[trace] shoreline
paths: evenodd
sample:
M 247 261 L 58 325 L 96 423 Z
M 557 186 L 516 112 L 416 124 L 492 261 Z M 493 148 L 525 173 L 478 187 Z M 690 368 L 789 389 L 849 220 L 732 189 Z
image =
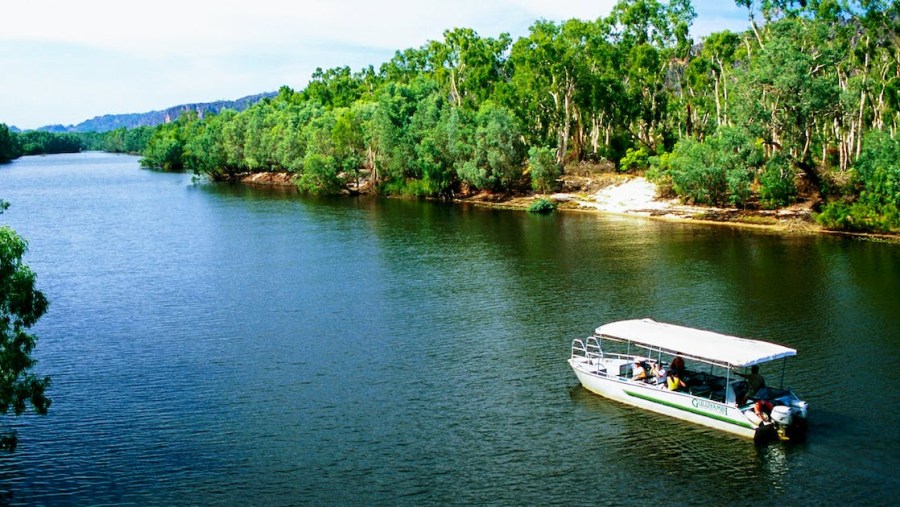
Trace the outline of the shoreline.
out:
M 673 199 L 656 197 L 656 186 L 642 176 L 617 175 L 603 180 L 600 189 L 586 192 L 566 192 L 513 196 L 482 193 L 467 197 L 455 198 L 450 202 L 493 208 L 525 211 L 534 200 L 542 198 L 556 203 L 560 212 L 596 213 L 681 223 L 735 227 L 789 234 L 821 234 L 847 236 L 879 241 L 900 242 L 900 235 L 873 233 L 859 233 L 824 229 L 812 219 L 812 202 L 801 202 L 786 208 L 771 210 L 753 210 L 687 205 Z M 282 187 L 296 187 L 293 173 L 252 173 L 235 176 L 235 181 L 249 186 Z

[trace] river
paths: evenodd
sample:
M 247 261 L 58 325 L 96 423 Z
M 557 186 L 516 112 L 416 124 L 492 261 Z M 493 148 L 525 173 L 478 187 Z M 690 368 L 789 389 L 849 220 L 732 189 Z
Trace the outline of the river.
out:
M 0 502 L 8 504 L 271 505 L 596 505 L 889 504 L 898 494 L 900 359 L 900 246 L 837 236 L 795 235 L 594 214 L 558 213 L 550 216 L 431 203 L 359 198 L 309 198 L 286 192 L 193 181 L 191 175 L 141 171 L 134 156 L 88 153 L 22 158 L 0 168 L 0 197 L 12 204 L 0 219 L 30 241 L 26 257 L 51 305 L 37 325 L 36 373 L 52 376 L 50 414 L 3 418 L 5 427 L 19 433 L 18 450 L 0 453 Z M 567 365 L 571 342 L 608 321 L 644 317 L 777 342 L 799 350 L 789 362 L 785 382 L 810 403 L 810 431 L 805 441 L 763 445 L 626 406 L 586 393 Z

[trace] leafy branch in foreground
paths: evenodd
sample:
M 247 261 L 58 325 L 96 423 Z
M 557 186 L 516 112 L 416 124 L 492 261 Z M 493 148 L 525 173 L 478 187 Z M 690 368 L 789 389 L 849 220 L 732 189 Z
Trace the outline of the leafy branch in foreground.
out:
M 48 302 L 43 293 L 35 289 L 36 274 L 21 260 L 27 248 L 27 242 L 8 227 L 0 227 L 0 414 L 7 414 L 11 410 L 17 415 L 24 413 L 29 403 L 38 414 L 46 414 L 52 401 L 44 394 L 50 383 L 50 377 L 38 377 L 30 371 L 36 362 L 31 356 L 36 343 L 36 336 L 27 332 L 47 310 Z

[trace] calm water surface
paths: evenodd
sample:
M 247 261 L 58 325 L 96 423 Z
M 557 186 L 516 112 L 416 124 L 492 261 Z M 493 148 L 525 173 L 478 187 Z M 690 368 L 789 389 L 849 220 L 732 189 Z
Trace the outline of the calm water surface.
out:
M 5 420 L 21 437 L 17 451 L 0 455 L 0 504 L 244 504 L 271 505 L 398 504 L 631 505 L 888 504 L 900 491 L 898 477 L 900 365 L 900 246 L 827 236 L 797 236 L 581 214 L 546 216 L 427 203 L 362 199 L 311 199 L 285 193 L 192 182 L 189 175 L 140 171 L 135 157 L 91 153 L 27 158 L 0 167 L 0 197 L 13 204 L 0 218 L 30 241 L 29 262 L 52 306 L 37 326 L 39 373 L 53 376 L 51 414 Z M 643 316 L 783 343 L 799 350 L 784 380 L 811 403 L 811 424 L 806 442 L 758 447 L 749 441 L 607 401 L 583 391 L 566 363 L 571 341 L 607 321 Z

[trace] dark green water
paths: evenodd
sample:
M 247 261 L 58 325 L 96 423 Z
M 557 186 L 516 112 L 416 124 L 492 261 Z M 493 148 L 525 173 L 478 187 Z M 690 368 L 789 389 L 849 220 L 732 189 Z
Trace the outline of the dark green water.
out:
M 900 246 L 835 237 L 797 236 L 582 214 L 546 216 L 417 202 L 304 198 L 284 193 L 193 183 L 190 176 L 138 170 L 136 157 L 88 154 L 25 158 L 0 168 L 0 197 L 13 204 L 0 218 L 31 241 L 27 257 L 52 305 L 37 327 L 39 373 L 53 376 L 51 414 L 7 420 L 21 438 L 15 454 L 0 454 L 0 502 L 18 504 L 434 505 L 438 504 L 569 505 L 629 505 L 888 504 L 897 494 L 900 363 Z M 810 403 L 810 430 L 806 442 L 764 446 L 608 401 L 583 391 L 566 363 L 571 341 L 607 321 L 646 317 L 778 342 L 799 349 L 784 380 Z

